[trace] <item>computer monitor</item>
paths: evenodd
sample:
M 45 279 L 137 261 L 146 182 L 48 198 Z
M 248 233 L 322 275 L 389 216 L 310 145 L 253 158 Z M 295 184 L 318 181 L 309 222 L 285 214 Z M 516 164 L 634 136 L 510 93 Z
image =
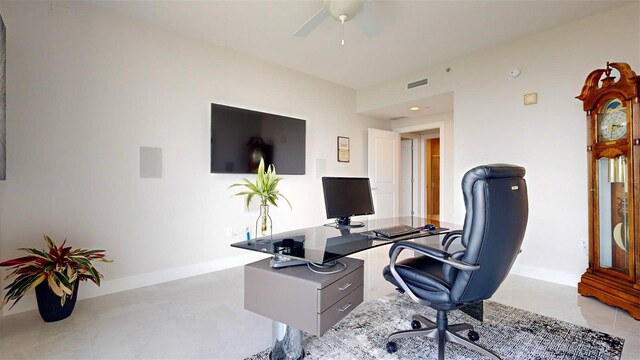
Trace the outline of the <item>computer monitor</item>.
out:
M 371 192 L 370 182 L 368 178 L 330 177 L 322 177 L 326 211 L 328 219 L 336 218 L 336 225 L 343 227 L 354 227 L 363 226 L 363 223 L 352 223 L 350 217 L 353 216 L 374 214 L 373 202 Z

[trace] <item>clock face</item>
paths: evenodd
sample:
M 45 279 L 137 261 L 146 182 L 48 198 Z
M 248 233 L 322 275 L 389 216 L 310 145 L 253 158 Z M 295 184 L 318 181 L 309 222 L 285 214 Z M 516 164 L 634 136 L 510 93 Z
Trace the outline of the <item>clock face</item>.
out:
M 603 118 L 600 125 L 600 129 L 602 137 L 606 140 L 616 140 L 625 137 L 627 132 L 627 128 L 626 113 L 622 111 L 616 111 L 618 112 L 607 113 Z
M 627 116 L 626 111 L 619 99 L 612 99 L 605 104 L 604 109 L 601 114 L 599 128 L 601 139 L 606 141 L 613 140 L 617 140 L 623 138 L 627 135 Z

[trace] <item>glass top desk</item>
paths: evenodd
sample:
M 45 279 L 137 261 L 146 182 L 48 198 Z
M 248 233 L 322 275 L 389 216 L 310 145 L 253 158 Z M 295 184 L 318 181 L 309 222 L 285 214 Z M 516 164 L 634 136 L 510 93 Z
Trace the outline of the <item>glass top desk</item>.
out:
M 408 240 L 445 234 L 452 230 L 461 228 L 457 225 L 444 223 L 417 217 L 397 217 L 395 218 L 377 219 L 364 221 L 364 227 L 342 228 L 336 228 L 333 223 L 325 225 L 289 231 L 251 240 L 234 243 L 230 246 L 273 255 L 272 267 L 276 267 L 294 265 L 295 261 L 302 263 L 326 264 L 338 259 L 358 252 L 404 240 Z M 398 225 L 408 225 L 413 227 L 420 228 L 429 223 L 435 224 L 436 229 L 431 231 L 422 230 L 418 233 L 397 237 L 392 239 L 377 236 L 372 230 Z
M 289 278 L 296 277 L 309 279 L 311 272 L 297 271 L 297 267 L 277 269 L 294 265 L 309 264 L 330 264 L 346 256 L 377 247 L 392 244 L 397 241 L 423 239 L 429 243 L 424 246 L 441 247 L 436 237 L 461 228 L 460 226 L 416 217 L 395 217 L 397 218 L 376 219 L 364 221 L 364 227 L 344 228 L 337 228 L 332 224 L 289 231 L 231 244 L 232 247 L 255 251 L 273 256 L 268 265 L 266 259 L 245 266 L 245 309 L 273 319 L 274 320 L 273 335 L 274 344 L 270 355 L 270 359 L 296 359 L 302 357 L 302 330 L 311 331 L 318 325 L 315 320 L 319 321 L 336 306 L 342 306 L 341 301 L 350 303 L 337 310 L 343 314 L 325 327 L 332 326 L 349 312 L 353 305 L 362 302 L 363 285 L 349 287 L 351 292 L 326 310 L 320 311 L 315 303 L 309 301 L 312 311 L 299 310 L 308 302 L 289 300 L 294 298 L 299 299 L 304 296 L 303 286 L 298 281 L 296 286 L 291 286 Z M 376 236 L 372 230 L 398 225 L 407 225 L 417 228 L 422 228 L 429 223 L 434 224 L 437 229 L 430 231 L 422 230 L 417 233 L 390 239 Z M 475 305 L 460 309 L 480 321 L 482 321 L 482 302 Z M 320 300 L 324 295 L 325 288 L 314 291 L 312 298 Z M 340 292 L 353 284 L 350 280 L 347 286 L 337 288 Z M 312 319 L 311 326 L 300 319 Z M 323 330 L 317 330 L 316 336 L 321 336 Z M 352 294 L 360 299 L 351 300 Z M 315 286 L 314 281 L 305 281 L 309 283 Z M 336 286 L 342 284 L 335 280 Z M 307 330 L 304 326 L 309 326 L 311 330 Z M 277 278 L 274 274 L 283 275 Z M 333 289 L 330 285 L 325 289 Z M 291 311 L 295 307 L 298 311 Z M 352 270 L 351 274 L 357 273 Z

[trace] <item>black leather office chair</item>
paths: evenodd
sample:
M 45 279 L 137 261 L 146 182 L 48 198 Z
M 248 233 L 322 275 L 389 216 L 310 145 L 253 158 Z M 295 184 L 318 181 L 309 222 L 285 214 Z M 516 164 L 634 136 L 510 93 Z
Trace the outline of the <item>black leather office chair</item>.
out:
M 391 353 L 397 351 L 396 339 L 417 336 L 424 336 L 438 340 L 438 359 L 444 359 L 445 342 L 454 342 L 495 359 L 500 359 L 496 354 L 474 343 L 480 337 L 470 324 L 448 325 L 447 312 L 491 297 L 506 277 L 521 248 L 528 217 L 528 202 L 524 168 L 504 163 L 475 167 L 467 172 L 462 181 L 462 186 L 466 211 L 463 230 L 448 234 L 443 240 L 444 250 L 427 247 L 410 241 L 399 242 L 393 245 L 390 251 L 390 264 L 382 271 L 385 279 L 396 285 L 401 292 L 405 292 L 415 301 L 437 310 L 437 319 L 435 323 L 420 315 L 414 315 L 411 325 L 413 329 L 394 333 L 388 337 L 387 351 Z M 418 252 L 419 256 L 396 262 L 398 255 L 405 249 Z M 449 245 L 457 238 L 461 239 L 464 250 L 448 253 Z M 468 340 L 456 332 L 468 330 Z

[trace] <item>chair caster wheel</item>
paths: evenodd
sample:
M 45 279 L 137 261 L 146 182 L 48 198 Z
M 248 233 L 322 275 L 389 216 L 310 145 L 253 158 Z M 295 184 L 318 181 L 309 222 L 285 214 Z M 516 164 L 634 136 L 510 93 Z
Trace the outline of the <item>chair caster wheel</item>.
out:
M 421 323 L 419 321 L 415 320 L 414 319 L 411 323 L 412 330 L 413 329 L 420 329 L 421 327 Z
M 394 342 L 389 342 L 386 344 L 386 348 L 387 352 L 391 354 L 396 352 L 397 350 L 397 344 Z
M 474 342 L 478 341 L 480 337 L 479 333 L 473 330 L 470 330 L 467 335 L 469 339 L 470 340 Z

